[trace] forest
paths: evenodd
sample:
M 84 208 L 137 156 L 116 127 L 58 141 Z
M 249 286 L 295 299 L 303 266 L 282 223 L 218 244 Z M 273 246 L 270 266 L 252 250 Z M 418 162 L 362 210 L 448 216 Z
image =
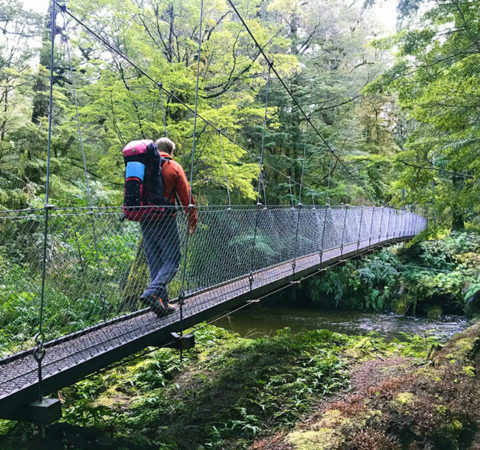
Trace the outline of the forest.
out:
M 478 11 L 476 2 L 440 2 L 427 6 L 416 0 L 398 4 L 400 32 L 388 34 L 374 18 L 374 2 L 278 2 L 238 2 L 238 7 L 258 41 L 324 141 L 315 132 L 272 72 L 270 79 L 265 142 L 264 190 L 269 204 L 286 204 L 297 201 L 298 183 L 290 192 L 288 177 L 299 183 L 305 149 L 305 200 L 324 205 L 328 180 L 330 204 L 387 203 L 397 207 L 414 206 L 445 228 L 459 229 L 476 218 L 478 193 L 476 151 L 477 147 Z M 167 133 L 177 144 L 176 156 L 188 173 L 193 130 L 193 108 L 197 67 L 199 71 L 199 113 L 217 128 L 199 120 L 196 141 L 194 188 L 199 204 L 225 204 L 226 196 L 222 149 L 234 205 L 254 203 L 269 67 L 226 1 L 205 2 L 200 60 L 196 62 L 200 11 L 198 2 L 71 1 L 67 8 L 99 35 L 144 70 L 171 93 L 166 94 L 124 60 L 62 12 L 57 13 L 53 92 L 54 96 L 51 181 L 51 202 L 60 206 L 86 205 L 86 192 L 73 89 L 75 85 L 82 137 L 95 206 L 122 204 L 123 164 L 120 150 L 130 139 L 153 138 Z M 50 16 L 28 12 L 17 2 L 2 0 L 1 30 L 0 203 L 3 210 L 41 207 L 45 188 L 50 57 Z M 345 165 L 332 158 L 327 145 L 334 149 Z M 232 137 L 239 147 L 218 133 L 218 129 Z
M 395 218 L 411 212 L 427 219 L 427 227 L 409 243 L 400 244 L 330 269 L 277 295 L 273 300 L 290 307 L 354 311 L 384 316 L 431 321 L 433 330 L 454 315 L 476 319 L 480 313 L 480 162 L 480 2 L 468 0 L 398 0 L 394 27 L 379 15 L 381 0 L 76 0 L 51 2 L 42 14 L 17 1 L 0 0 L 0 358 L 38 344 L 38 335 L 53 339 L 139 309 L 137 298 L 148 283 L 148 269 L 135 223 L 117 220 L 124 197 L 125 166 L 121 150 L 129 141 L 167 136 L 177 144 L 174 156 L 187 173 L 202 220 L 178 275 L 168 286 L 173 299 L 186 291 L 194 292 L 250 272 L 290 259 L 317 251 L 319 233 L 298 237 L 302 206 L 318 219 L 316 210 L 330 212 L 343 227 L 340 244 L 357 242 L 357 232 L 345 235 L 347 210 L 358 219 L 358 241 L 370 207 Z M 172 349 L 151 350 L 57 392 L 63 408 L 63 420 L 50 427 L 50 440 L 42 441 L 31 426 L 0 419 L 0 448 L 49 448 L 276 449 L 333 449 L 476 448 L 480 443 L 480 406 L 477 402 L 480 328 L 474 324 L 449 342 L 436 330 L 384 338 L 376 332 L 341 334 L 331 329 L 277 330 L 275 335 L 252 338 L 205 323 L 199 325 L 196 347 L 179 355 Z M 276 208 L 293 211 L 281 229 L 297 224 L 291 240 L 268 235 L 264 229 L 248 230 L 247 210 L 265 205 L 269 220 L 276 221 Z M 43 218 L 51 204 L 50 236 L 43 235 Z M 320 254 L 328 247 L 324 225 Z M 209 211 L 233 211 L 216 219 Z M 187 237 L 184 214 L 177 221 Z M 85 214 L 70 217 L 72 207 Z M 222 245 L 233 252 L 226 260 Z

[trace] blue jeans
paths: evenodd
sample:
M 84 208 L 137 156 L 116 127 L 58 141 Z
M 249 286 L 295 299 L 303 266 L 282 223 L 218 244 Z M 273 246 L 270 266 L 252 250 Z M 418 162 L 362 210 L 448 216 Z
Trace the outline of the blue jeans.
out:
M 141 229 L 143 237 L 143 245 L 150 271 L 151 283 L 142 295 L 143 297 L 152 295 L 159 296 L 164 302 L 168 302 L 167 285 L 174 277 L 180 266 L 181 254 L 179 232 L 175 217 L 168 215 L 156 221 L 141 223 Z

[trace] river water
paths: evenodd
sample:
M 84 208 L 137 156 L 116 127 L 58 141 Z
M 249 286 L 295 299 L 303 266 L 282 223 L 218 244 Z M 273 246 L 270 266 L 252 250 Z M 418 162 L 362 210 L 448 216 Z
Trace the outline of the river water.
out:
M 275 334 L 277 330 L 288 327 L 293 331 L 321 329 L 325 329 L 350 335 L 364 335 L 373 331 L 386 339 L 402 338 L 402 333 L 422 335 L 427 334 L 438 335 L 441 341 L 446 341 L 455 334 L 463 331 L 468 325 L 468 319 L 462 316 L 449 315 L 433 321 L 418 317 L 389 314 L 364 313 L 355 311 L 335 310 L 323 310 L 316 308 L 297 306 L 278 306 L 270 304 L 266 305 L 259 303 L 250 306 L 216 322 L 215 325 L 238 333 L 244 337 L 256 338 Z

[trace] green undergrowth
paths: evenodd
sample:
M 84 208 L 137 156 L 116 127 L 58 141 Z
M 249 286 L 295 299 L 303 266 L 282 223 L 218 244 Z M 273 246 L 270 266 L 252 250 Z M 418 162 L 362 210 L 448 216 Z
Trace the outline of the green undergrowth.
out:
M 313 279 L 305 288 L 313 303 L 323 307 L 337 307 L 350 308 L 367 311 L 392 311 L 398 314 L 420 314 L 435 319 L 443 313 L 478 315 L 480 311 L 480 280 L 480 232 L 453 232 L 441 240 L 423 241 L 378 251 L 361 259 L 348 261 L 344 267 L 328 269 L 322 276 Z
M 279 430 L 290 429 L 300 420 L 308 415 L 315 403 L 330 394 L 349 388 L 349 368 L 352 363 L 380 356 L 401 355 L 423 357 L 436 339 L 425 337 L 413 337 L 400 342 L 386 343 L 374 334 L 362 337 L 351 337 L 326 330 L 306 331 L 294 334 L 287 328 L 280 331 L 273 337 L 250 340 L 216 327 L 209 326 L 196 333 L 197 346 L 184 354 L 181 361 L 177 350 L 161 349 L 100 375 L 94 376 L 62 391 L 59 398 L 64 399 L 63 422 L 68 425 L 80 426 L 87 430 L 98 429 L 111 439 L 127 439 L 140 447 L 155 446 L 166 449 L 229 448 L 247 448 L 253 440 Z M 21 431 L 17 428 L 3 438 L 12 441 Z
M 375 371 L 382 371 L 395 365 L 395 360 L 386 361 L 384 365 L 380 364 L 370 374 L 368 388 L 330 403 L 309 420 L 287 433 L 274 435 L 264 440 L 259 440 L 252 446 L 252 450 L 275 450 L 282 448 L 301 450 L 321 449 L 326 450 L 417 449 L 447 450 L 478 449 L 480 444 L 480 400 L 478 394 L 480 387 L 479 373 L 480 325 L 479 320 L 464 332 L 456 336 L 442 348 L 438 348 L 431 353 L 427 364 L 413 364 L 400 370 L 389 372 L 387 377 L 376 378 Z

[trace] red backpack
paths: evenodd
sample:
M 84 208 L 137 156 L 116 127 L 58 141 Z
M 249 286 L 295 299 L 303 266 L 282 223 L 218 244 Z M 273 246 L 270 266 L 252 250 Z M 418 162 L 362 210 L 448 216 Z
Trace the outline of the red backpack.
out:
M 161 157 L 154 142 L 150 140 L 138 140 L 129 142 L 124 148 L 123 151 L 125 166 L 125 173 L 124 196 L 123 211 L 126 219 L 133 221 L 145 221 L 156 220 L 165 214 L 166 207 L 171 205 L 169 200 L 165 199 L 163 195 L 164 183 L 162 173 L 162 164 L 167 161 L 167 158 Z

